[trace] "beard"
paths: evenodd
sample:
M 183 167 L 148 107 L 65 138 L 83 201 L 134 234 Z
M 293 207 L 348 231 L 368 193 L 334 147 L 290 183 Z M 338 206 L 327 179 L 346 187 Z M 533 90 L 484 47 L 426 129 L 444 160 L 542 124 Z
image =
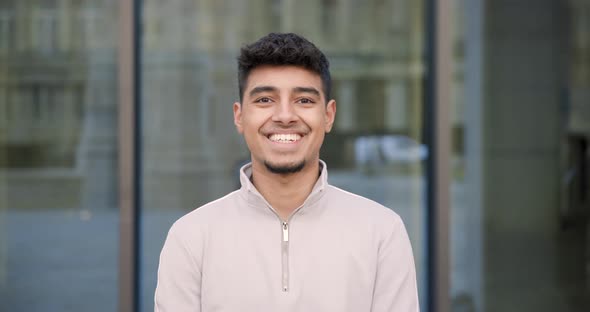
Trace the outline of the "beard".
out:
M 282 165 L 276 165 L 271 163 L 267 161 L 264 161 L 264 164 L 267 169 L 271 172 L 275 174 L 281 174 L 283 175 L 296 173 L 301 171 L 304 167 L 306 163 L 305 160 L 301 161 L 302 162 L 292 164 Z

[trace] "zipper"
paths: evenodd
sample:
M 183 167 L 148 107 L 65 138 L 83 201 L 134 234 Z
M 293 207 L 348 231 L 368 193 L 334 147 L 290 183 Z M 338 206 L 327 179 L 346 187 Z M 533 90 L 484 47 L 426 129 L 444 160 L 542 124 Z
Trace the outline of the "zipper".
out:
M 293 211 L 287 220 L 288 221 L 283 221 L 281 217 L 264 198 L 263 199 L 270 211 L 271 211 L 278 217 L 281 222 L 282 237 L 281 246 L 281 251 L 282 273 L 281 277 L 282 279 L 282 292 L 288 292 L 289 290 L 289 240 L 289 222 L 294 215 L 305 205 L 305 203 Z M 308 196 L 311 196 L 316 193 L 313 193 Z
M 283 292 L 289 292 L 289 226 L 288 222 L 282 222 L 282 244 L 281 248 L 282 258 L 282 288 Z
M 282 266 L 282 292 L 289 292 L 289 222 L 294 215 L 299 212 L 299 210 L 305 206 L 307 199 L 303 204 L 293 211 L 286 221 L 283 221 L 281 217 L 275 210 L 266 200 L 262 195 L 258 194 L 258 195 L 263 201 L 269 209 L 271 211 L 278 217 L 281 222 L 282 234 L 281 250 Z M 316 191 L 309 194 L 308 198 L 316 194 L 318 192 Z M 248 191 L 252 193 L 251 189 Z

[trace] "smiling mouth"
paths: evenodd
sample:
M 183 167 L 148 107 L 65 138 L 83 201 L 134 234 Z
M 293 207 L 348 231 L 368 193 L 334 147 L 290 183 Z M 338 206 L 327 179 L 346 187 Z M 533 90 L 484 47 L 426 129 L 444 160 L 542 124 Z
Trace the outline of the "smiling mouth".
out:
M 273 142 L 280 143 L 293 143 L 299 141 L 302 137 L 301 135 L 297 134 L 272 134 L 268 136 L 268 139 Z

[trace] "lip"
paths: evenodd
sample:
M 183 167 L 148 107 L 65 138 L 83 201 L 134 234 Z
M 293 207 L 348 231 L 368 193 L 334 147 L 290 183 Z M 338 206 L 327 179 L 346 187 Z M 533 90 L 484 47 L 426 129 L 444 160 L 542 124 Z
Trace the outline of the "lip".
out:
M 263 132 L 264 135 L 268 137 L 275 134 L 293 134 L 298 135 L 302 137 L 305 136 L 305 133 L 301 131 L 284 131 L 278 130 L 276 131 L 267 131 Z

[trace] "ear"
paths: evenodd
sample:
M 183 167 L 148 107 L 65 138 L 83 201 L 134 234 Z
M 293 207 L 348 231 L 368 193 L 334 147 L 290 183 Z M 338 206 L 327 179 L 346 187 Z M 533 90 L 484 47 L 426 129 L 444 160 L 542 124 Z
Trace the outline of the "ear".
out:
M 233 105 L 234 123 L 238 132 L 238 133 L 242 134 L 243 133 L 242 120 L 242 110 L 241 105 L 239 102 L 235 102 Z
M 333 99 L 328 102 L 326 106 L 325 117 L 325 132 L 328 133 L 330 132 L 333 126 L 334 120 L 335 122 L 336 106 L 336 101 Z

